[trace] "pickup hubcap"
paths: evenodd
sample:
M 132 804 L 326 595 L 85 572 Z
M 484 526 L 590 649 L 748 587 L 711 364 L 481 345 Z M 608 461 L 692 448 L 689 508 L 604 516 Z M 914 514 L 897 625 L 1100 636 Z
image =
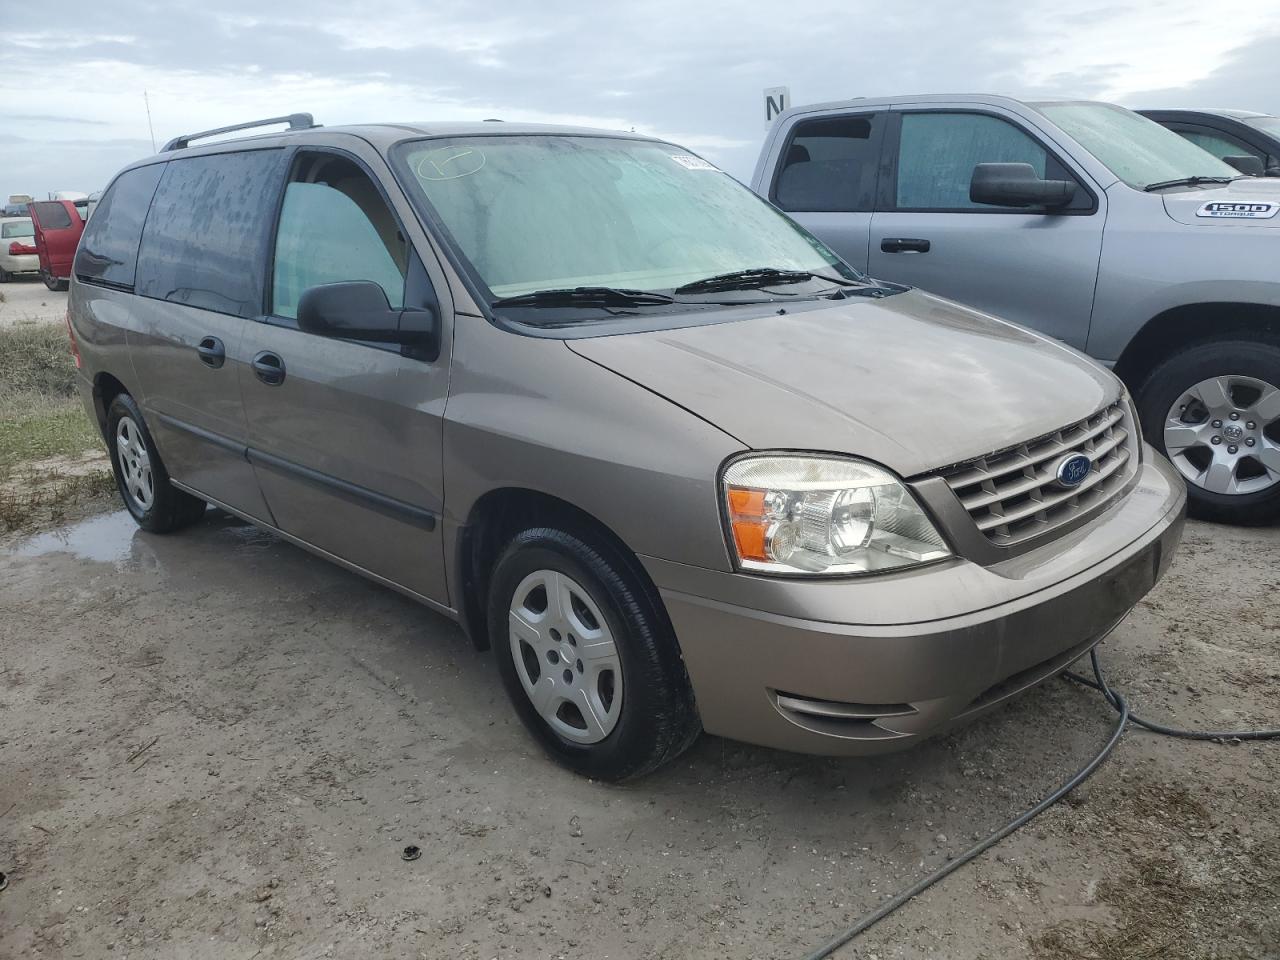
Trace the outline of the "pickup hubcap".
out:
M 572 578 L 553 570 L 538 570 L 524 578 L 514 592 L 509 611 L 510 651 L 520 682 L 539 716 L 560 736 L 575 743 L 590 744 L 602 741 L 613 731 L 620 715 L 623 692 L 621 666 L 614 638 L 602 613 L 590 594 Z
M 154 501 L 153 476 L 145 444 L 138 427 L 130 417 L 122 417 L 117 424 L 115 436 L 119 469 L 125 494 L 139 511 L 145 513 Z
M 1170 408 L 1163 428 L 1166 454 L 1189 482 L 1208 491 L 1225 495 L 1243 495 L 1261 492 L 1280 483 L 1280 389 L 1268 382 L 1244 375 L 1227 375 L 1203 380 L 1184 392 Z

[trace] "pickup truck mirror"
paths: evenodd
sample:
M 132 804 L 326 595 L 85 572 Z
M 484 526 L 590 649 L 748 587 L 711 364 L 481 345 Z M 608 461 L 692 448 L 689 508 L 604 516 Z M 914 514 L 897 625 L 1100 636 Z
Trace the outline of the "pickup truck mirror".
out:
M 1009 207 L 1028 207 L 1037 206 L 1051 209 L 1063 207 L 1073 199 L 1077 186 L 1073 181 L 1041 179 L 1029 163 L 980 163 L 975 166 L 970 183 L 970 200 L 975 203 Z
M 417 346 L 433 346 L 438 334 L 438 320 L 436 312 L 429 308 L 394 309 L 390 306 L 382 286 L 370 281 L 352 281 L 319 285 L 306 290 L 300 298 L 297 311 L 298 326 L 303 331 L 329 337 Z
M 1255 155 L 1240 155 L 1224 156 L 1222 160 L 1237 170 L 1242 174 L 1250 176 L 1264 176 L 1264 168 L 1261 159 Z

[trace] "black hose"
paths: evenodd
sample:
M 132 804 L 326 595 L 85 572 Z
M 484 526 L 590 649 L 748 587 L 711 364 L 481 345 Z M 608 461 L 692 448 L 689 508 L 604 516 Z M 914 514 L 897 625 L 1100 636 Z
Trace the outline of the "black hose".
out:
M 805 960 L 822 960 L 910 901 L 1026 824 L 1067 795 L 1096 771 L 1112 752 L 1130 723 L 1161 735 L 1194 740 L 1266 740 L 1280 738 L 1280 730 L 1224 731 L 1199 731 L 1178 729 L 1143 719 L 1132 714 L 1125 698 L 1110 688 L 1101 669 L 1096 648 L 1090 652 L 1095 681 L 1066 670 L 1062 675 L 1067 679 L 1100 692 L 1120 716 L 1110 737 L 1099 753 L 1056 790 L 1016 818 L 863 917 L 822 946 L 805 956 Z

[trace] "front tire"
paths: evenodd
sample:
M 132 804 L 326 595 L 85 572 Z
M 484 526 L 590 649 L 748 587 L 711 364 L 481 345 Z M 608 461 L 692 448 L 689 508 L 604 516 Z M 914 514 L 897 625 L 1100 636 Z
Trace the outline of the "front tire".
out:
M 602 780 L 617 781 L 640 776 L 675 758 L 694 741 L 701 727 L 674 633 L 659 599 L 621 550 L 562 529 L 542 527 L 524 530 L 509 543 L 495 566 L 488 597 L 488 626 L 497 669 L 521 721 L 554 759 L 575 772 Z
M 107 441 L 113 470 L 122 500 L 141 528 L 154 533 L 168 533 L 193 524 L 203 517 L 207 503 L 173 486 L 136 402 L 127 394 L 120 394 L 112 402 L 108 411 Z
M 1160 363 L 1138 390 L 1137 403 L 1146 439 L 1170 459 L 1187 481 L 1190 513 L 1201 519 L 1240 524 L 1265 524 L 1280 519 L 1280 342 L 1228 340 L 1198 344 Z

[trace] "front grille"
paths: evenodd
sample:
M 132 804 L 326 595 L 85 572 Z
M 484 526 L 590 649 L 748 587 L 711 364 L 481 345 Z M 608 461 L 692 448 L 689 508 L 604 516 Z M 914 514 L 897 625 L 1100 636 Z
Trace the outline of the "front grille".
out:
M 941 474 L 982 533 L 996 546 L 1014 546 L 1045 534 L 1079 516 L 1098 510 L 1121 492 L 1137 466 L 1137 448 L 1125 405 L 1119 401 L 1086 419 L 1048 435 L 948 469 Z M 1056 481 L 1056 467 L 1066 455 L 1079 452 L 1091 458 L 1094 466 L 1083 482 L 1074 488 L 1062 488 Z

